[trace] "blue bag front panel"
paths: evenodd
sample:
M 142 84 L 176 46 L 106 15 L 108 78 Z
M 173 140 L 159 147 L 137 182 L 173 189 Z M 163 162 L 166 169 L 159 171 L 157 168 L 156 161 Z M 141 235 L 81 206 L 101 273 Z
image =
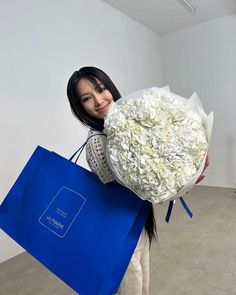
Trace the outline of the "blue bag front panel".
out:
M 0 227 L 30 253 L 69 285 L 82 295 L 93 295 L 97 294 L 106 295 L 111 295 L 118 286 L 130 259 L 145 221 L 149 206 L 130 191 L 117 183 L 103 184 L 92 173 L 54 153 L 38 147 L 25 167 L 0 207 Z M 134 226 L 135 220 L 139 226 Z M 130 237 L 131 230 L 135 231 Z M 142 209 L 143 213 L 139 214 Z M 119 261 L 115 258 L 119 257 Z

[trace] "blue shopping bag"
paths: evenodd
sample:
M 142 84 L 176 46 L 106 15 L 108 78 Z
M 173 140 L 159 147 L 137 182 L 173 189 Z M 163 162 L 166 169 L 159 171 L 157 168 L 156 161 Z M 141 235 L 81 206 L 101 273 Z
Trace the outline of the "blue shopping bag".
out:
M 102 184 L 98 178 L 93 173 L 66 159 L 55 153 L 38 146 L 34 152 L 0 207 L 0 228 L 32 255 L 56 275 L 81 295 L 110 295 L 115 293 L 124 275 L 146 220 L 151 204 L 138 198 L 134 193 L 117 183 Z

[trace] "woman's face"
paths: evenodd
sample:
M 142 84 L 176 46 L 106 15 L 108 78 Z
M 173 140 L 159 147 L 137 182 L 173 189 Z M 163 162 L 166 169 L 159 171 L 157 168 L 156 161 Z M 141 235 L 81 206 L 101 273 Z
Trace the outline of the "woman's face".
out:
M 78 95 L 82 105 L 87 112 L 87 113 L 96 118 L 100 119 L 104 119 L 104 118 L 108 112 L 110 106 L 113 99 L 112 95 L 109 90 L 106 89 L 103 83 L 98 80 L 97 81 L 100 86 L 101 90 L 101 91 L 95 89 L 91 82 L 87 79 L 86 78 L 82 78 L 78 83 L 76 88 L 77 92 Z

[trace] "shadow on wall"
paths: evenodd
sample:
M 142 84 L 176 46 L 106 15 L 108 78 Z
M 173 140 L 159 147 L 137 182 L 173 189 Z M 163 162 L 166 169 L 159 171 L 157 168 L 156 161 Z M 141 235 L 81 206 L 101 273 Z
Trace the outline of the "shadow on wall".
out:
M 235 157 L 236 149 L 236 138 L 232 135 L 227 135 L 226 140 L 226 171 L 227 175 L 226 179 L 228 179 L 230 183 L 232 183 L 236 189 L 236 155 Z

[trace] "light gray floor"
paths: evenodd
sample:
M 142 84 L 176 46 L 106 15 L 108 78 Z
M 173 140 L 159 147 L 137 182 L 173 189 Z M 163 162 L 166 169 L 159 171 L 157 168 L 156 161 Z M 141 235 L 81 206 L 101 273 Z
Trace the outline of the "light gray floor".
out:
M 155 213 L 157 221 L 158 233 L 158 243 L 153 244 L 151 251 L 151 290 L 150 295 L 236 295 L 236 280 L 235 280 L 236 268 L 236 193 L 234 189 L 213 188 L 207 187 L 195 186 L 186 199 L 194 215 L 192 220 L 185 213 L 178 200 L 175 205 L 170 223 L 166 224 L 164 220 L 167 207 L 167 204 L 159 205 L 155 206 Z M 0 295 L 70 295 L 77 294 L 57 278 L 27 253 L 23 253 L 5 262 L 0 265 Z

